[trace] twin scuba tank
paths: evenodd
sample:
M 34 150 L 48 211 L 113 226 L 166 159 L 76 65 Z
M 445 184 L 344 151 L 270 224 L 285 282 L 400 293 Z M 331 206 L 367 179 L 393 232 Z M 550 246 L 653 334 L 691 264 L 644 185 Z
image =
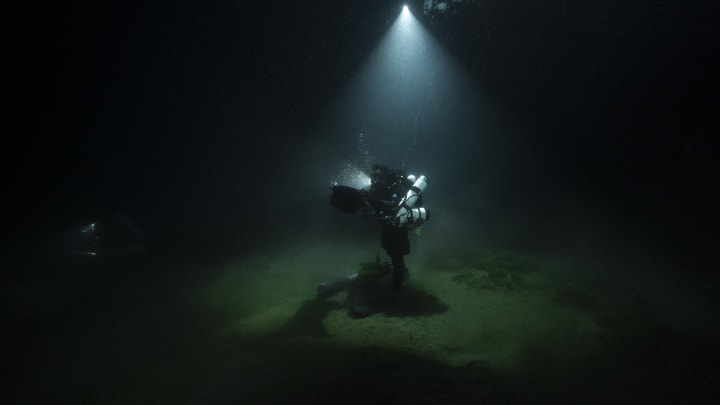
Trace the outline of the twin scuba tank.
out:
M 408 179 L 415 182 L 407 192 L 405 196 L 400 202 L 394 219 L 393 224 L 397 226 L 417 226 L 422 224 L 429 219 L 429 214 L 424 207 L 414 207 L 420 197 L 421 194 L 427 186 L 427 178 L 423 175 L 417 178 L 413 175 L 409 175 Z
M 383 209 L 379 211 L 380 216 L 388 223 L 398 227 L 408 226 L 411 227 L 419 226 L 429 219 L 429 214 L 424 207 L 415 207 L 419 200 L 420 196 L 427 186 L 427 178 L 423 175 L 417 178 L 413 175 L 409 175 L 406 179 L 413 182 L 413 184 L 403 197 L 399 201 L 396 193 L 391 196 L 391 200 L 382 200 Z M 404 182 L 405 178 L 400 181 L 394 184 Z

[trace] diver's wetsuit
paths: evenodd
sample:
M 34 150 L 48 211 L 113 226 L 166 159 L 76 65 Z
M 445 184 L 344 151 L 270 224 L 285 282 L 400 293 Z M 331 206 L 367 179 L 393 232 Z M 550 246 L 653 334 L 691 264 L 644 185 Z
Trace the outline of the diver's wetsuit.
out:
M 380 168 L 381 175 L 375 175 L 370 188 L 367 193 L 367 201 L 370 208 L 370 214 L 365 216 L 374 219 L 388 216 L 393 217 L 400 201 L 412 186 L 413 182 L 407 178 L 403 171 L 390 171 L 385 168 Z M 396 226 L 383 220 L 382 224 L 381 245 L 391 258 L 393 270 L 393 292 L 399 292 L 403 281 L 408 273 L 404 260 L 404 256 L 410 254 L 409 231 L 407 226 Z M 421 195 L 414 206 L 422 206 Z

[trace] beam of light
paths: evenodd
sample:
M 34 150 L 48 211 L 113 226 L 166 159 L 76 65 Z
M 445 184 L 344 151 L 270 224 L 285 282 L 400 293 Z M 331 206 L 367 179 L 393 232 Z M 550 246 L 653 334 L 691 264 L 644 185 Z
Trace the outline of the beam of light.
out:
M 434 106 L 433 100 L 442 96 L 438 90 L 446 85 L 440 81 L 455 82 L 458 76 L 447 54 L 409 9 L 405 5 L 387 32 L 349 85 L 346 95 L 340 100 L 339 111 L 332 113 L 335 122 L 345 127 L 333 132 L 347 136 L 351 135 L 355 140 L 339 140 L 342 146 L 364 142 L 371 147 L 362 149 L 365 156 L 357 156 L 360 147 L 350 151 L 350 161 L 374 163 L 379 160 L 391 165 L 402 166 L 413 148 L 420 132 L 428 127 L 422 127 L 422 118 L 432 114 Z M 361 164 L 363 170 L 370 169 Z M 371 157 L 375 162 L 369 162 Z
M 338 158 L 334 164 L 334 181 L 365 185 L 367 180 L 353 174 L 369 171 L 373 163 L 380 163 L 409 171 L 428 170 L 428 162 L 438 162 L 438 156 L 443 153 L 465 153 L 466 149 L 457 143 L 477 135 L 479 126 L 478 122 L 485 119 L 484 111 L 473 90 L 474 84 L 464 70 L 424 26 L 408 7 L 403 7 L 384 35 L 354 76 L 331 110 L 327 111 L 327 121 L 323 131 L 328 137 L 326 143 Z
M 371 184 L 370 176 L 361 169 L 356 164 L 349 162 L 345 162 L 344 166 L 339 175 L 337 183 L 343 185 L 359 189 L 363 189 Z

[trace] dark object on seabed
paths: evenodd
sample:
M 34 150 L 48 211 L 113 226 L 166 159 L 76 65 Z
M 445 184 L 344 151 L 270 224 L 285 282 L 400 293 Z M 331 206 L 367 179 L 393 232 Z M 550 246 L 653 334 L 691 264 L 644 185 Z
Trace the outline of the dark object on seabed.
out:
M 350 308 L 349 312 L 350 316 L 357 319 L 361 319 L 366 317 L 370 315 L 377 310 L 375 309 L 377 308 L 363 304 L 358 304 Z
M 381 262 L 378 254 L 373 262 L 369 262 L 361 263 L 361 270 L 357 273 L 346 276 L 339 279 L 322 283 L 317 288 L 317 296 L 320 298 L 326 298 L 348 288 L 354 284 L 358 284 L 362 285 L 364 281 L 372 280 L 392 273 L 392 266 L 390 262 Z
M 351 187 L 337 185 L 332 188 L 333 193 L 331 197 L 331 204 L 344 213 L 356 213 L 363 205 L 363 197 L 360 191 Z
M 328 297 L 337 293 L 349 287 L 358 277 L 358 273 L 357 273 L 332 281 L 321 283 L 317 288 L 317 296 L 321 298 Z

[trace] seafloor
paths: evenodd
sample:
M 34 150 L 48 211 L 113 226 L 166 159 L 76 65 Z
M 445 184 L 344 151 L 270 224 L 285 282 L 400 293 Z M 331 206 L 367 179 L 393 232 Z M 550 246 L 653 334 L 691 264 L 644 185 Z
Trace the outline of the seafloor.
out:
M 227 260 L 184 262 L 169 258 L 138 258 L 97 267 L 89 263 L 66 262 L 40 270 L 37 277 L 15 277 L 2 284 L 5 316 L 3 355 L 4 383 L 16 403 L 120 404 L 383 403 L 436 404 L 523 403 L 707 403 L 720 400 L 718 373 L 718 322 L 711 281 L 688 277 L 679 271 L 660 272 L 650 260 L 586 255 L 545 255 L 485 246 L 471 241 L 451 247 L 430 235 L 413 239 L 413 253 L 407 259 L 410 275 L 400 295 L 390 294 L 389 277 L 372 278 L 328 298 L 315 298 L 317 284 L 359 271 L 378 254 L 377 241 L 302 240 L 275 247 L 272 254 L 243 254 Z M 360 320 L 349 314 L 357 304 L 367 304 L 374 311 Z

